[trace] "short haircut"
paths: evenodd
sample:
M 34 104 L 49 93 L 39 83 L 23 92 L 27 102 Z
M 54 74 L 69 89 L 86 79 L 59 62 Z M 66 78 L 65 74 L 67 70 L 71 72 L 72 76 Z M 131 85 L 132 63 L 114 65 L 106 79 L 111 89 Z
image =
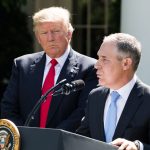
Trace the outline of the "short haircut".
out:
M 113 44 L 116 44 L 118 51 L 119 56 L 123 58 L 124 57 L 130 57 L 132 59 L 133 63 L 133 67 L 134 71 L 136 71 L 138 67 L 140 61 L 141 55 L 141 43 L 133 36 L 129 34 L 123 33 L 113 33 L 115 34 L 111 34 L 108 36 L 104 37 L 103 43 L 104 42 L 110 41 L 115 43 Z

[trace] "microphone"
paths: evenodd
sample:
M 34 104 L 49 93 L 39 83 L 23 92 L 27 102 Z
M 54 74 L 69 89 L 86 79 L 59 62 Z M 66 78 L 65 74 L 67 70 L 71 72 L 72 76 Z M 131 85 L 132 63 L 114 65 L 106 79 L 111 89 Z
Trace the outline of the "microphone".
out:
M 70 93 L 78 91 L 82 89 L 85 85 L 84 81 L 80 79 L 81 80 L 77 80 L 70 82 L 72 83 L 67 83 L 61 87 L 62 88 L 56 91 L 51 95 L 55 96 L 60 95 L 60 94 L 69 95 Z
M 37 102 L 36 104 L 31 111 L 28 116 L 24 124 L 24 126 L 29 126 L 29 125 L 31 121 L 32 120 L 33 120 L 36 113 L 40 106 L 43 101 L 45 101 L 45 100 L 50 92 L 52 92 L 60 86 L 64 85 L 65 84 L 67 80 L 65 79 L 62 80 L 54 86 L 51 88 L 43 95 L 41 97 Z

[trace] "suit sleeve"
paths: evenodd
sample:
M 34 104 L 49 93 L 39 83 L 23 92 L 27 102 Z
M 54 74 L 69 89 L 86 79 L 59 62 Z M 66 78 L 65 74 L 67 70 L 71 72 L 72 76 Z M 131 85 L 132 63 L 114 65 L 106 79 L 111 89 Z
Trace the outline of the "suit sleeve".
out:
M 76 130 L 76 133 L 84 136 L 90 137 L 89 123 L 89 114 L 88 116 L 89 109 L 88 104 L 85 110 L 85 116 L 82 118 L 80 127 Z
M 23 123 L 22 119 L 19 114 L 20 114 L 19 111 L 19 104 L 18 99 L 19 99 L 18 95 L 19 89 L 18 85 L 19 79 L 19 71 L 17 67 L 15 60 L 12 68 L 12 72 L 10 80 L 6 90 L 2 99 L 1 106 L 1 118 L 9 119 L 10 120 L 16 124 L 17 125 L 23 125 Z

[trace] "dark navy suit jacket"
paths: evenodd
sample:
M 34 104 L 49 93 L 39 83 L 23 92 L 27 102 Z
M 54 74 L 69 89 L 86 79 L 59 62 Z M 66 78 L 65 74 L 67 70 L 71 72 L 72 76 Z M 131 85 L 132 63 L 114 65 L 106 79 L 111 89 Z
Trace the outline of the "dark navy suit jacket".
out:
M 136 140 L 140 140 L 144 145 L 144 150 L 150 150 L 150 146 L 147 144 L 150 144 L 150 87 L 146 85 L 144 85 L 141 81 L 137 81 L 130 94 L 122 113 L 118 123 L 114 134 L 113 139 L 120 138 L 124 138 L 132 141 Z M 90 96 L 89 94 L 88 104 L 85 117 L 81 124 L 81 126 L 77 129 L 77 133 L 93 138 L 98 140 L 105 141 L 104 125 L 103 120 L 105 103 L 108 95 L 109 93 L 109 88 L 100 87 L 91 91 Z
M 83 116 L 87 98 L 90 91 L 97 86 L 97 79 L 94 67 L 96 60 L 83 55 L 78 53 L 71 49 L 68 57 L 59 75 L 57 83 L 63 79 L 67 79 L 68 83 L 74 80 L 80 79 L 84 80 L 85 86 L 82 91 L 74 92 L 67 96 L 65 95 L 53 96 L 48 115 L 48 118 L 46 126 L 48 128 L 58 128 L 74 132 L 79 125 L 80 125 L 80 121 Z M 14 60 L 11 78 L 8 86 L 5 92 L 2 100 L 1 109 L 1 118 L 5 118 L 9 119 L 19 126 L 23 126 L 29 114 L 41 96 L 41 90 L 44 70 L 45 64 L 46 56 L 44 52 L 37 52 L 39 53 L 30 54 L 22 56 Z M 35 116 L 35 119 L 31 121 L 30 126 L 39 127 L 39 109 Z

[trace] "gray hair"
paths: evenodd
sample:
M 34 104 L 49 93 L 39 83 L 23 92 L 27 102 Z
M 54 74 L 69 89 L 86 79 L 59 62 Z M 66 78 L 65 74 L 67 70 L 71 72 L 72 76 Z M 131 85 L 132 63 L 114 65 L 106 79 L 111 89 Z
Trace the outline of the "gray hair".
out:
M 114 33 L 116 34 L 111 34 L 108 36 L 104 37 L 103 43 L 104 42 L 110 41 L 115 43 L 117 47 L 117 51 L 118 50 L 120 59 L 124 58 L 125 57 L 130 57 L 132 59 L 133 63 L 133 67 L 134 71 L 136 71 L 138 67 L 140 61 L 141 55 L 141 43 L 133 36 L 129 34 L 123 33 Z
M 33 15 L 33 19 L 34 31 L 35 29 L 37 24 L 45 22 L 62 22 L 67 26 L 69 31 L 72 32 L 73 32 L 74 29 L 73 28 L 70 21 L 70 13 L 67 9 L 60 7 L 48 7 L 50 8 L 45 8 L 37 12 Z

